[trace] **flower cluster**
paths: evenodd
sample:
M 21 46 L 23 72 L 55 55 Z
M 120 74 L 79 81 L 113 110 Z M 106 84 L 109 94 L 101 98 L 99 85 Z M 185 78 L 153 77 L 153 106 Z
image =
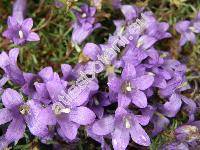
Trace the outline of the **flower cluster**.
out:
M 169 118 L 175 117 L 182 107 L 187 113 L 189 118 L 188 122 L 194 121 L 194 114 L 196 110 L 196 105 L 194 101 L 181 94 L 189 88 L 185 75 L 186 71 L 186 67 L 177 60 L 171 59 L 170 54 L 155 48 L 155 44 L 166 38 L 170 38 L 171 34 L 168 32 L 169 24 L 165 22 L 159 22 L 155 17 L 152 12 L 146 11 L 135 6 L 118 4 L 118 7 L 124 16 L 124 19 L 114 21 L 116 28 L 115 32 L 108 37 L 108 42 L 102 44 L 86 43 L 83 49 L 83 55 L 89 59 L 86 63 L 79 63 L 73 67 L 68 64 L 61 64 L 62 75 L 55 72 L 51 66 L 46 67 L 35 74 L 21 71 L 17 64 L 17 60 L 19 52 L 18 48 L 11 49 L 8 54 L 5 52 L 0 53 L 0 68 L 4 70 L 4 75 L 0 81 L 0 92 L 2 101 L 4 108 L 0 109 L 0 124 L 10 123 L 6 132 L 0 139 L 0 149 L 4 148 L 13 142 L 16 142 L 22 138 L 25 131 L 26 126 L 33 135 L 38 137 L 44 143 L 58 135 L 65 141 L 69 143 L 77 139 L 78 130 L 80 126 L 84 126 L 88 136 L 92 138 L 101 144 L 102 149 L 111 149 L 105 139 L 111 139 L 114 150 L 125 150 L 131 140 L 142 146 L 150 146 L 151 142 L 151 136 L 154 136 L 165 129 L 170 122 Z M 113 42 L 121 40 L 122 33 L 131 34 L 131 39 L 124 45 L 117 44 L 120 50 L 119 56 L 113 57 L 108 64 L 103 67 L 104 75 L 103 85 L 101 84 L 102 80 L 96 72 L 90 81 L 82 92 L 78 92 L 82 87 L 78 86 L 72 91 L 79 94 L 72 100 L 61 102 L 60 97 L 64 91 L 68 91 L 75 81 L 79 80 L 79 74 L 84 73 L 89 76 L 92 61 L 97 61 L 99 55 L 113 46 Z M 72 10 L 76 17 L 76 20 L 73 25 L 72 40 L 74 44 L 79 45 L 96 29 L 101 27 L 100 23 L 96 23 L 95 17 L 96 9 L 85 4 L 78 10 Z M 14 14 L 13 16 L 8 18 L 8 28 L 3 34 L 6 38 L 10 39 L 16 44 L 25 44 L 26 41 L 39 41 L 39 36 L 31 30 L 33 23 L 32 18 L 19 21 Z M 181 34 L 181 46 L 185 43 L 189 35 L 194 36 L 193 32 L 198 33 L 199 27 L 199 16 L 194 21 L 178 23 L 176 28 Z M 129 25 L 142 17 L 145 21 L 145 28 L 139 33 L 134 25 L 131 30 Z M 3 87 L 8 80 L 20 86 L 20 93 L 13 89 Z M 145 128 L 153 124 L 153 129 L 147 131 Z M 22 95 L 26 95 L 29 99 L 24 101 Z M 26 1 L 17 0 L 15 4 Z M 129 33 L 130 30 L 135 32 Z

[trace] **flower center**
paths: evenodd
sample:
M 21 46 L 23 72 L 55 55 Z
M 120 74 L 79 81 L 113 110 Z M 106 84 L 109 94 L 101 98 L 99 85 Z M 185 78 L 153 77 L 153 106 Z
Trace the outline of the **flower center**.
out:
M 131 92 L 133 88 L 132 89 L 131 82 L 127 81 L 126 80 L 122 86 L 122 90 L 124 93 Z
M 189 27 L 189 29 L 193 32 L 199 32 L 194 28 L 196 27 Z
M 112 74 L 115 72 L 115 67 L 110 65 L 106 67 L 106 73 L 107 75 Z
M 83 13 L 81 17 L 84 18 L 87 16 L 86 13 Z
M 188 82 L 184 82 L 179 86 L 176 88 L 178 89 L 188 86 Z
M 160 58 L 164 58 L 168 56 L 167 53 L 162 53 L 160 56 Z
M 155 74 L 151 72 L 148 72 L 148 75 L 155 76 Z
M 66 113 L 67 114 L 71 112 L 71 109 L 70 108 L 66 108 L 60 103 L 54 103 L 52 107 L 52 109 L 56 115 L 60 115 L 62 113 Z
M 142 40 L 138 40 L 136 47 L 138 48 L 142 46 L 143 45 L 143 41 Z
M 43 81 L 41 77 L 37 76 L 33 77 L 28 85 L 29 89 L 36 91 L 35 85 L 34 84 L 35 82 L 42 83 Z
M 131 128 L 131 126 L 130 122 L 126 117 L 124 123 L 126 128 L 129 129 Z
M 24 36 L 23 31 L 21 30 L 19 30 L 18 34 L 20 39 L 22 39 Z
M 24 104 L 25 105 L 21 105 L 19 108 L 19 112 L 23 115 L 27 115 L 29 113 L 30 107 L 28 105 Z

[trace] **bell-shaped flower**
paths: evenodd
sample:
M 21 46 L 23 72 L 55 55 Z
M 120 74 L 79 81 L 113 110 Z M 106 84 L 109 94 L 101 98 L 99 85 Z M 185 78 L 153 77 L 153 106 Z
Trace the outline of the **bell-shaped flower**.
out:
M 149 74 L 144 75 L 140 76 L 137 76 L 135 68 L 132 64 L 129 64 L 127 63 L 124 68 L 122 72 L 121 78 L 119 78 L 114 75 L 110 76 L 109 78 L 108 85 L 110 90 L 116 92 L 114 93 L 118 93 L 118 105 L 120 106 L 127 107 L 130 103 L 131 102 L 140 108 L 143 108 L 147 106 L 147 98 L 144 92 L 143 91 L 149 88 L 153 84 L 154 80 L 154 79 L 153 75 Z
M 39 41 L 40 39 L 37 33 L 36 33 L 32 31 L 31 30 L 33 26 L 33 22 L 32 18 L 28 18 L 22 21 L 23 22 L 18 22 L 15 17 L 8 17 L 8 21 L 7 22 L 8 26 L 7 30 L 3 32 L 3 36 L 10 40 L 11 40 L 15 43 L 13 44 L 20 45 L 24 44 L 28 41 Z
M 105 135 L 111 134 L 112 140 L 112 144 L 114 149 L 117 150 L 124 150 L 126 149 L 128 145 L 130 140 L 130 135 L 132 139 L 135 143 L 136 143 L 143 146 L 149 146 L 150 144 L 150 138 L 142 127 L 141 125 L 146 125 L 146 122 L 143 116 L 134 115 L 131 113 L 130 113 L 123 108 L 118 107 L 115 113 L 115 117 L 111 116 L 113 115 L 108 116 L 96 121 L 93 125 L 92 128 L 92 132 L 95 134 L 100 136 Z

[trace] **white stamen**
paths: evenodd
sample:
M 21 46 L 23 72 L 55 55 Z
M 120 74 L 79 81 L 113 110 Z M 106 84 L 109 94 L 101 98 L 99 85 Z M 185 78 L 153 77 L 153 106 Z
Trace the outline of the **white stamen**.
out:
M 136 47 L 138 48 L 143 45 L 143 41 L 142 40 L 138 40 Z
M 83 13 L 82 16 L 82 18 L 85 18 L 87 16 L 86 13 Z
M 151 72 L 148 72 L 148 75 L 155 76 L 155 74 Z
M 168 56 L 167 53 L 164 53 L 159 56 L 162 58 L 164 58 Z
M 132 90 L 131 86 L 127 86 L 126 89 L 128 92 L 131 92 Z
M 71 112 L 71 109 L 69 108 L 64 108 L 66 109 L 61 109 L 62 114 L 63 113 L 66 113 L 67 114 Z
M 23 115 L 27 115 L 29 113 L 30 107 L 29 106 L 25 104 L 26 105 L 21 105 L 19 108 L 19 112 Z
M 119 35 L 123 35 L 122 34 L 124 31 L 125 27 L 123 26 L 120 30 Z
M 122 89 L 124 93 L 131 92 L 133 88 L 130 82 L 128 81 L 127 81 L 123 83 L 122 88 Z
M 194 28 L 196 27 L 189 27 L 189 29 L 193 32 L 197 32 L 199 31 Z
M 59 103 L 54 103 L 52 107 L 52 109 L 56 115 L 60 115 L 62 113 L 68 113 L 66 114 L 70 113 L 71 109 L 69 108 L 65 108 L 62 104 L 58 102 Z
M 128 82 L 128 84 L 126 86 L 126 90 L 127 92 L 131 92 L 132 91 L 132 87 L 130 82 Z
M 21 40 L 24 36 L 22 31 L 20 29 L 18 33 L 20 38 Z
M 26 110 L 25 112 L 25 109 L 23 109 L 19 112 L 22 114 L 25 114 Z
M 131 125 L 128 119 L 126 117 L 125 122 L 125 127 L 128 129 L 132 128 L 131 127 Z

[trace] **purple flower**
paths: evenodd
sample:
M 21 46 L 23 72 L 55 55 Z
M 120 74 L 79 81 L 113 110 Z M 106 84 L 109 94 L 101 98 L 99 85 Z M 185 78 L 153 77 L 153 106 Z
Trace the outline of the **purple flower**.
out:
M 70 85 L 66 84 L 61 80 L 60 79 L 58 74 L 56 73 L 54 73 L 54 79 L 50 81 L 49 80 L 46 84 L 47 89 L 53 103 L 61 101 L 63 100 L 63 103 L 66 105 L 70 105 L 71 107 L 76 106 L 80 106 L 89 101 L 88 100 L 88 99 L 91 93 L 96 93 L 99 87 L 96 81 L 91 81 L 86 85 L 82 87 L 77 85 Z M 66 96 L 68 93 L 69 97 Z M 69 98 L 70 96 L 70 100 Z M 81 85 L 81 82 L 80 83 Z M 62 100 L 61 99 L 62 97 Z
M 115 30 L 114 35 L 121 35 L 122 30 L 123 31 L 126 24 L 126 21 L 122 20 L 114 20 L 113 22 L 115 26 L 116 29 Z M 108 40 L 109 42 L 109 39 Z M 111 43 L 112 43 L 112 42 L 111 41 Z
M 53 101 L 53 105 L 51 105 L 45 108 L 42 113 L 38 116 L 42 122 L 46 125 L 58 125 L 57 131 L 63 139 L 73 140 L 76 138 L 77 132 L 78 129 L 80 125 L 86 125 L 90 124 L 94 121 L 96 117 L 94 113 L 91 110 L 84 106 L 82 106 L 88 99 L 89 93 L 88 89 L 81 93 L 77 98 L 72 100 L 64 103 L 68 105 L 63 105 L 60 99 L 58 98 L 62 96 L 62 92 L 60 91 L 64 91 L 65 88 L 62 83 L 57 74 L 54 74 L 58 77 L 53 80 L 48 82 L 47 82 L 46 86 L 52 101 Z
M 130 21 L 136 19 L 138 16 L 138 11 L 139 11 L 137 7 L 130 5 L 121 5 L 121 10 L 123 14 L 125 17 L 126 21 Z
M 61 70 L 63 75 L 62 79 L 65 80 L 70 80 L 70 78 L 74 78 L 76 76 L 73 74 L 77 74 L 75 72 L 69 64 L 62 64 L 61 66 Z
M 153 86 L 156 87 L 160 88 L 161 89 L 165 89 L 167 86 L 167 80 L 172 77 L 170 75 L 166 70 L 159 68 L 161 67 L 156 67 L 152 69 L 152 74 L 153 72 L 155 76 L 153 77 L 155 78 L 154 81 Z
M 152 135 L 155 136 L 162 131 L 167 128 L 167 127 L 170 123 L 170 120 L 162 114 L 158 112 L 154 112 L 154 114 L 151 120 L 152 124 L 153 122 L 154 127 L 152 131 Z
M 4 71 L 6 76 L 8 76 L 9 79 L 13 82 L 20 85 L 23 85 L 25 81 L 23 77 L 22 71 L 18 68 L 17 63 L 17 58 L 19 53 L 19 49 L 18 48 L 14 48 L 9 51 L 9 54 L 7 54 L 4 52 L 3 51 L 0 55 L 0 69 L 1 67 Z
M 93 43 L 88 43 L 84 46 L 83 50 L 83 54 L 88 57 L 92 60 L 94 61 L 98 60 L 98 57 L 96 56 L 101 55 L 102 51 L 100 47 L 100 46 L 97 45 Z
M 124 43 L 129 44 L 130 42 L 128 41 L 132 41 L 132 39 L 138 38 L 139 34 L 140 36 L 145 27 L 142 25 L 145 25 L 145 23 L 143 19 L 142 21 L 138 19 L 136 21 L 135 20 L 139 15 L 139 13 L 143 10 L 134 6 L 128 5 L 122 5 L 121 8 L 122 13 L 124 14 L 125 20 L 115 20 L 113 21 L 116 28 L 115 33 L 114 31 L 113 35 L 109 36 L 108 43 L 112 44 L 118 40 L 118 44 L 121 48 L 121 46 L 125 47 Z M 138 23 L 138 20 L 139 20 L 140 23 Z M 124 41 L 123 43 L 122 41 L 122 40 Z M 126 39 L 124 40 L 122 39 Z
M 149 48 L 151 49 L 147 50 L 147 54 L 148 56 L 145 61 L 144 64 L 145 62 L 145 67 L 150 68 L 156 68 L 161 67 L 161 66 L 164 62 L 164 60 L 160 55 L 158 51 L 159 50 L 157 50 L 154 48 Z M 159 74 L 159 71 L 156 72 Z
M 175 116 L 178 112 L 180 109 L 182 105 L 182 103 L 181 99 L 178 94 L 174 94 L 172 95 L 171 95 L 168 102 L 167 102 L 161 107 L 162 113 L 169 117 L 175 117 Z
M 126 53 L 124 54 L 122 58 L 124 62 L 127 62 L 132 64 L 136 66 L 137 65 L 141 63 L 144 59 L 148 57 L 147 53 L 142 50 L 137 48 L 133 48 L 132 46 L 129 46 L 125 49 L 127 49 Z
M 111 150 L 109 145 L 105 142 L 104 138 L 105 137 L 101 135 L 97 135 L 93 133 L 92 128 L 92 124 L 91 126 L 87 126 L 86 130 L 87 128 L 87 135 L 93 139 L 101 144 L 101 149 L 104 150 Z
M 140 110 L 142 114 L 143 117 L 147 119 L 146 120 L 147 123 L 150 122 L 153 124 L 152 136 L 154 136 L 161 132 L 162 131 L 168 126 L 170 122 L 168 118 L 163 115 L 162 113 L 158 112 L 159 110 L 158 111 L 157 107 L 149 105 L 147 107 Z
M 169 75 L 165 74 L 169 77 L 167 81 L 167 85 L 166 88 L 160 89 L 159 94 L 163 97 L 167 97 L 173 94 L 173 93 L 177 93 L 179 94 L 180 92 L 185 90 L 188 89 L 188 85 L 184 75 L 185 71 L 185 66 L 179 65 L 181 64 L 173 65 L 173 61 L 169 61 L 170 64 L 171 62 L 170 66 L 166 65 L 167 61 L 164 62 L 166 63 L 162 66 L 164 70 L 168 72 Z
M 13 41 L 16 45 L 20 45 L 25 43 L 27 41 L 39 41 L 40 39 L 38 35 L 39 34 L 35 34 L 37 33 L 31 31 L 31 29 L 33 26 L 33 20 L 30 18 L 23 20 L 23 22 L 21 22 L 21 23 L 17 21 L 15 17 L 8 17 L 8 23 L 7 21 L 8 27 L 8 29 L 7 30 L 3 32 L 3 36 Z
M 54 73 L 52 67 L 45 67 L 37 74 L 27 73 L 23 73 L 23 76 L 25 80 L 25 83 L 22 87 L 23 93 L 35 99 L 39 99 L 40 100 L 44 102 L 42 103 L 49 103 L 49 96 L 48 92 L 46 88 L 46 83 L 49 81 L 53 80 L 54 76 Z
M 73 82 L 79 78 L 81 73 L 82 71 L 82 73 L 85 72 L 85 65 L 78 63 L 77 62 L 76 67 L 75 65 L 73 69 L 69 64 L 62 64 L 61 67 L 62 75 L 63 75 L 61 79 L 64 81 L 69 82 L 69 83 Z
M 185 80 L 184 78 L 186 71 L 186 67 L 185 65 L 180 63 L 179 61 L 171 59 L 165 59 L 164 64 L 163 63 L 162 68 L 169 72 L 173 78 L 173 76 L 178 76 L 177 74 L 180 74 L 179 77 L 181 75 L 183 79 L 181 80 Z
M 92 60 L 96 62 L 96 66 L 100 65 L 99 66 L 99 70 L 103 71 L 105 65 L 108 66 L 113 64 L 114 66 L 116 62 L 116 60 L 115 62 L 117 54 L 113 49 L 110 44 L 103 44 L 97 45 L 93 43 L 88 43 L 84 46 L 83 50 L 83 54 L 88 57 Z M 87 68 L 91 68 L 91 62 L 88 62 L 87 67 Z
M 101 26 L 100 24 L 95 24 L 95 25 L 88 23 L 81 25 L 80 25 L 76 23 L 73 25 L 72 41 L 76 44 L 81 44 L 93 31 Z
M 161 112 L 168 117 L 175 117 L 176 115 L 179 111 L 182 105 L 182 100 L 184 103 L 183 102 L 184 106 L 184 107 L 189 116 L 189 118 L 188 122 L 194 121 L 194 115 L 196 111 L 196 105 L 194 101 L 182 95 L 174 93 L 175 94 L 173 94 L 169 97 L 169 101 L 165 102 L 160 108 Z
M 195 120 L 194 116 L 195 118 L 195 115 L 196 111 L 197 113 L 197 108 L 196 104 L 193 100 L 188 98 L 184 96 L 181 96 L 182 101 L 184 102 L 183 109 L 184 110 L 188 113 L 189 118 L 188 122 L 191 122 Z
M 176 27 L 175 27 L 177 32 L 181 34 L 181 36 L 180 40 L 179 45 L 182 46 L 188 41 L 192 42 L 193 45 L 194 43 L 195 45 L 196 41 L 195 33 L 200 33 L 200 21 L 199 12 L 197 16 L 194 20 L 190 21 L 188 20 L 178 22 L 176 25 Z
M 132 100 L 133 105 L 134 103 L 137 107 L 142 108 L 143 108 L 147 106 L 147 98 L 144 92 L 143 91 L 147 89 L 153 84 L 154 78 L 152 75 L 148 75 L 148 74 L 140 76 L 137 76 L 135 68 L 132 64 L 129 64 L 127 63 L 124 68 L 122 73 L 121 78 L 119 78 L 115 76 L 110 76 L 109 78 L 108 85 L 111 91 L 113 91 L 116 93 L 118 93 L 118 102 L 119 106 L 123 106 L 125 107 L 129 105 Z
M 96 8 L 94 7 L 90 7 L 86 4 L 82 5 L 80 8 L 81 10 L 80 11 L 74 10 L 73 11 L 77 18 L 77 22 L 81 24 L 88 23 L 92 23 L 90 24 L 94 23 L 95 19 L 94 14 L 95 16 L 96 10 Z
M 57 130 L 61 130 L 57 132 L 59 132 L 61 137 L 66 138 L 70 140 L 74 140 L 76 138 L 77 132 L 78 129 L 80 125 L 87 125 L 93 122 L 96 116 L 95 115 L 91 110 L 86 107 L 83 106 L 79 106 L 71 108 L 70 106 L 66 107 L 61 107 L 61 105 L 58 105 L 54 104 L 53 106 L 49 106 L 43 110 L 39 117 L 42 121 L 44 125 L 58 125 L 58 126 Z
M 181 34 L 181 38 L 179 42 L 179 45 L 182 46 L 188 41 L 192 42 L 192 44 L 195 44 L 196 42 L 195 34 L 191 31 L 190 26 L 191 28 L 191 22 L 189 21 L 180 21 L 182 22 L 178 22 L 176 25 L 176 29 L 178 33 L 179 32 Z
M 146 123 L 145 119 L 141 119 L 144 117 L 133 115 L 134 114 L 128 112 L 124 109 L 119 107 L 116 111 L 115 113 L 115 117 L 111 116 L 108 116 L 101 119 L 95 122 L 92 127 L 92 131 L 97 135 L 106 135 L 111 134 L 112 138 L 112 144 L 114 149 L 117 150 L 125 150 L 129 143 L 130 137 L 131 135 L 132 140 L 138 144 L 141 145 L 145 146 L 149 146 L 150 145 L 150 141 L 149 137 L 141 125 L 146 125 Z
M 77 19 L 73 26 L 73 28 L 72 39 L 73 43 L 77 44 L 81 44 L 95 29 L 100 27 L 102 25 L 99 23 L 95 23 L 95 19 L 94 14 L 95 16 L 96 8 L 94 7 L 90 7 L 87 5 L 82 5 L 81 8 L 81 12 L 74 10 L 75 16 L 76 14 Z
M 147 26 L 147 31 L 146 31 L 148 35 L 154 37 L 159 40 L 166 38 L 170 38 L 171 36 L 171 34 L 167 32 L 168 28 L 169 28 L 169 24 L 165 22 L 160 22 L 162 23 L 156 22 L 154 24 L 150 24 L 152 25 L 148 28 Z
M 6 89 L 3 94 L 2 97 L 2 101 L 5 107 L 5 108 L 0 109 L 0 116 L 1 120 L 0 124 L 4 124 L 8 122 L 12 121 L 8 127 L 7 131 L 0 141 L 0 148 L 2 149 L 6 147 L 9 144 L 15 141 L 16 142 L 23 137 L 24 131 L 25 133 L 26 124 L 27 122 L 27 125 L 32 134 L 36 135 L 37 136 L 44 137 L 48 135 L 48 131 L 46 127 L 41 124 L 42 123 L 37 120 L 37 114 L 42 108 L 41 106 L 36 103 L 32 101 L 28 101 L 27 103 L 23 102 L 22 99 L 21 95 L 16 91 L 11 89 Z
M 146 34 L 155 38 L 158 40 L 161 40 L 162 39 L 171 37 L 171 34 L 167 32 L 168 28 L 169 28 L 169 24 L 165 22 L 158 22 L 154 16 L 152 12 L 144 12 L 142 15 L 142 16 L 145 21 L 145 25 L 146 29 L 145 27 L 146 31 L 145 32 Z
M 158 40 L 155 38 L 147 35 L 143 35 L 141 36 L 137 37 L 133 40 L 131 42 L 125 49 L 125 53 L 122 58 L 124 62 L 128 62 L 131 63 L 136 66 L 137 65 L 139 64 L 149 56 L 147 55 L 150 55 L 149 51 L 154 48 L 152 48 L 153 44 Z
M 138 65 L 137 68 L 141 74 L 145 71 L 152 73 L 154 76 L 154 82 L 152 86 L 153 87 L 155 87 L 163 89 L 167 87 L 167 81 L 171 78 L 171 74 L 166 70 L 163 68 L 162 67 L 164 60 L 160 55 L 156 49 L 152 48 L 150 48 L 150 49 L 146 51 L 147 57 L 143 60 L 143 64 L 142 65 Z
M 157 40 L 157 39 L 151 36 L 147 35 L 143 35 L 136 40 L 137 42 L 136 43 L 136 47 L 143 50 L 146 50 L 150 49 Z

